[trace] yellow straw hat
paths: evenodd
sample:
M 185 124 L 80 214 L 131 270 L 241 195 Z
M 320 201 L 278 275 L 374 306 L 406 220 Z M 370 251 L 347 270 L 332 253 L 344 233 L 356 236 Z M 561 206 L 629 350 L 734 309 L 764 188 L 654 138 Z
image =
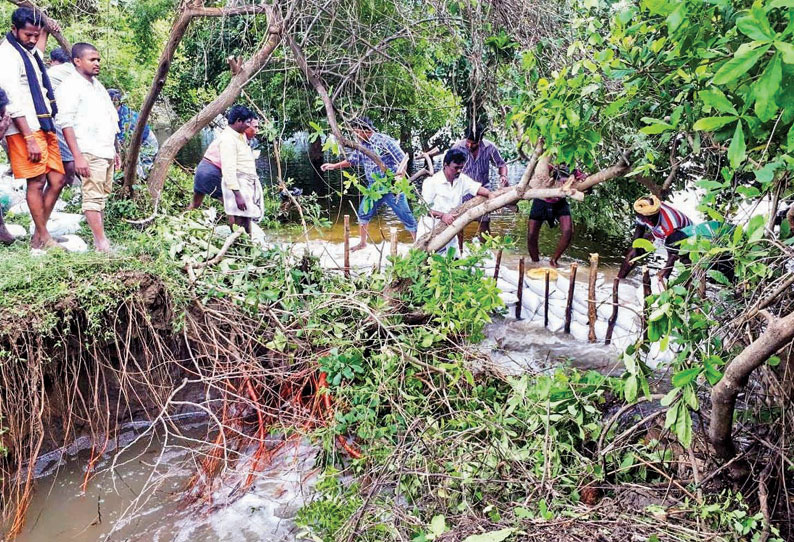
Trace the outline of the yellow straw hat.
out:
M 634 202 L 634 209 L 637 214 L 644 216 L 651 216 L 657 214 L 660 208 L 661 202 L 656 195 L 643 196 Z
M 556 281 L 558 277 L 558 272 L 556 269 L 547 267 L 540 267 L 536 268 L 528 269 L 526 272 L 527 277 L 532 280 L 545 280 L 545 275 L 547 271 L 549 274 L 550 281 Z

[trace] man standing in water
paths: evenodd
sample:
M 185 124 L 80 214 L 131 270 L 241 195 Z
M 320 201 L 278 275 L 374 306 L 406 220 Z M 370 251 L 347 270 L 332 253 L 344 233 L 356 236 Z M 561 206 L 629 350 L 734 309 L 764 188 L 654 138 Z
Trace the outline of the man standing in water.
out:
M 686 215 L 666 203 L 662 203 L 656 195 L 650 195 L 639 199 L 633 204 L 636 215 L 636 227 L 632 242 L 641 238 L 647 238 L 663 242 L 668 253 L 668 257 L 664 267 L 659 271 L 658 278 L 662 280 L 666 279 L 672 271 L 675 262 L 679 257 L 679 243 L 691 235 L 686 231 L 693 223 Z M 635 266 L 634 259 L 646 253 L 643 249 L 632 247 L 626 255 L 618 274 L 619 279 L 624 279 Z
M 40 50 L 45 47 L 48 35 L 43 14 L 37 10 L 23 7 L 13 11 L 11 30 L 0 47 L 0 85 L 8 94 L 10 102 L 7 108 L 12 121 L 6 133 L 9 159 L 14 177 L 27 180 L 27 201 L 35 229 L 30 242 L 33 249 L 46 249 L 60 247 L 48 231 L 47 222 L 64 185 L 64 170 L 59 150 L 54 118 L 58 111 L 55 102 L 55 95 L 44 65 Z
M 473 125 L 466 130 L 465 138 L 454 144 L 453 148 L 467 151 L 467 159 L 462 173 L 479 183 L 486 188 L 491 189 L 490 172 L 491 164 L 498 169 L 499 181 L 499 187 L 508 187 L 508 168 L 498 149 L 494 143 L 484 138 L 486 128 Z M 490 233 L 490 214 L 485 214 L 478 221 L 478 235 L 481 241 L 485 233 Z M 459 248 L 462 249 L 463 243 L 463 231 L 458 236 Z M 463 201 L 467 201 L 473 197 L 466 195 Z
M 549 261 L 550 267 L 556 268 L 560 258 L 570 244 L 573 234 L 573 226 L 570 208 L 567 198 L 534 199 L 532 205 L 527 227 L 527 246 L 530 257 L 533 262 L 539 262 L 539 239 L 540 229 L 544 221 L 548 222 L 549 227 L 553 228 L 559 219 L 561 233 L 555 252 Z M 571 174 L 567 166 L 563 165 L 555 166 L 549 165 L 549 174 L 558 186 L 564 184 L 569 178 Z M 575 168 L 573 175 L 577 181 L 585 179 L 586 175 Z
M 443 169 L 424 181 L 422 189 L 422 197 L 429 207 L 429 215 L 422 218 L 420 223 L 421 235 L 431 232 L 439 221 L 450 226 L 457 217 L 450 212 L 463 203 L 465 196 L 482 196 L 490 198 L 494 196 L 488 189 L 462 172 L 467 160 L 467 151 L 457 148 L 452 148 L 445 155 L 443 161 Z M 454 237 L 440 252 L 446 253 L 448 249 L 457 247 Z
M 367 243 L 369 222 L 375 217 L 380 207 L 385 203 L 392 209 L 412 237 L 416 239 L 417 224 L 406 198 L 405 194 L 396 195 L 390 192 L 373 201 L 365 196 L 358 210 L 360 237 L 360 243 L 350 250 L 356 251 L 365 248 Z M 398 171 L 405 155 L 396 140 L 380 132 L 376 132 L 371 121 L 365 117 L 360 117 L 352 122 L 353 130 L 363 146 L 379 157 L 388 169 L 398 175 L 403 175 L 405 171 Z M 322 164 L 321 171 L 327 171 L 363 165 L 368 186 L 372 186 L 376 181 L 375 175 L 383 175 L 378 166 L 373 160 L 360 151 L 356 150 L 351 153 L 346 160 L 340 162 Z
M 57 100 L 61 107 L 58 121 L 74 160 L 75 171 L 82 178 L 82 209 L 93 235 L 95 249 L 99 252 L 110 252 L 110 245 L 104 232 L 104 212 L 107 199 L 112 191 L 114 167 L 120 162 L 115 145 L 118 128 L 118 120 L 115 108 L 105 88 L 97 77 L 100 71 L 101 56 L 93 45 L 86 43 L 76 43 L 72 49 L 72 58 L 76 72 L 61 83 L 56 92 Z
M 228 125 L 218 137 L 222 177 L 222 189 L 224 209 L 232 225 L 241 226 L 250 236 L 252 220 L 260 221 L 264 213 L 263 192 L 256 170 L 255 159 L 245 134 L 257 117 L 249 108 L 235 104 L 227 113 Z

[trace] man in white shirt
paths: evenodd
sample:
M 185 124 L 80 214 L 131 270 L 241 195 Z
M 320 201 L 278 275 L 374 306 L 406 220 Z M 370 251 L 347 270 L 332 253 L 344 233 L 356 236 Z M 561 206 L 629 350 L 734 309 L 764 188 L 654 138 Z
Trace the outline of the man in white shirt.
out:
M 27 180 L 27 201 L 35 228 L 30 247 L 37 249 L 57 248 L 58 244 L 47 231 L 46 225 L 62 189 L 64 181 L 64 172 L 57 141 L 54 119 L 57 110 L 52 89 L 41 55 L 48 37 L 44 16 L 37 10 L 24 7 L 13 11 L 11 30 L 0 45 L 0 86 L 7 92 L 10 102 L 6 109 L 13 122 L 5 133 L 9 159 L 14 177 Z
M 451 148 L 444 156 L 442 170 L 425 180 L 422 189 L 422 197 L 429 207 L 429 215 L 422 218 L 419 225 L 418 237 L 432 231 L 438 221 L 451 225 L 457 217 L 452 211 L 463 203 L 464 196 L 468 195 L 475 196 L 493 197 L 492 192 L 468 176 L 461 173 L 466 163 L 468 157 L 466 151 L 456 148 Z M 458 248 L 454 237 L 440 252 L 446 253 L 449 248 Z
M 59 47 L 50 51 L 50 67 L 47 71 L 53 90 L 57 91 L 57 89 L 64 80 L 75 73 L 75 69 L 70 56 L 63 48 Z M 56 122 L 56 132 L 60 152 L 65 172 L 64 183 L 67 186 L 71 186 L 74 182 L 75 175 L 74 164 L 74 158 L 65 140 L 61 129 Z
M 78 43 L 72 47 L 72 58 L 76 73 L 64 80 L 55 92 L 59 108 L 58 122 L 63 131 L 64 137 L 74 157 L 75 172 L 82 177 L 82 209 L 93 234 L 95 250 L 108 253 L 110 246 L 104 231 L 104 211 L 107 198 L 112 191 L 114 167 L 119 161 L 115 146 L 118 129 L 118 116 L 106 89 L 98 79 L 101 60 L 99 52 L 92 44 Z

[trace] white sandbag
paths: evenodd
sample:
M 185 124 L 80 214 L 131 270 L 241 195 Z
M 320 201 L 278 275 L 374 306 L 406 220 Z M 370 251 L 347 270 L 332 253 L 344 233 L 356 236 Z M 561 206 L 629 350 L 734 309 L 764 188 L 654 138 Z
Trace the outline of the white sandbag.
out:
M 608 326 L 608 323 L 605 321 L 601 321 L 597 320 L 595 324 L 595 330 L 596 336 L 598 341 L 601 342 L 605 339 Z M 614 336 L 614 329 L 613 334 Z
M 589 333 L 589 328 L 579 322 L 572 320 L 570 330 L 573 337 L 580 341 L 587 342 Z
M 548 330 L 554 333 L 563 331 L 564 325 L 564 319 L 558 317 L 553 313 L 549 310 Z
M 542 299 L 538 296 L 530 289 L 525 287 L 523 291 L 522 300 L 522 304 L 526 307 L 533 312 L 536 312 L 541 305 L 542 307 Z
M 56 236 L 62 236 L 74 234 L 78 232 L 84 217 L 80 214 L 53 212 L 50 219 L 47 223 L 47 229 L 50 234 Z M 35 229 L 35 225 L 31 223 L 29 230 L 32 236 Z
M 516 294 L 510 292 L 500 291 L 499 296 L 505 305 L 513 305 L 518 302 L 518 298 Z
M 515 284 L 509 282 L 500 277 L 497 281 L 497 286 L 501 291 L 506 292 L 516 292 L 517 288 Z
M 59 243 L 63 248 L 70 252 L 77 252 L 82 253 L 88 251 L 88 245 L 83 239 L 76 235 L 65 235 L 66 240 Z
M 16 224 L 6 224 L 7 229 L 11 235 L 15 238 L 20 239 L 28 236 L 27 232 L 23 226 Z
M 264 247 L 266 243 L 266 237 L 264 232 L 260 226 L 256 223 L 252 221 L 251 224 L 251 241 L 255 244 L 261 247 Z

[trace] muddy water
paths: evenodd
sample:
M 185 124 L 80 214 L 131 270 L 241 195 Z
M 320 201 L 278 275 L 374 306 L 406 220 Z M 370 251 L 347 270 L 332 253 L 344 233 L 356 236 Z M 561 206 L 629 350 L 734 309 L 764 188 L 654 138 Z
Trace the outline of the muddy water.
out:
M 283 542 L 295 540 L 294 515 L 311 494 L 316 450 L 307 444 L 298 442 L 286 446 L 276 455 L 268 469 L 261 473 L 248 492 L 238 490 L 250 466 L 243 458 L 224 486 L 212 493 L 212 504 L 187 505 L 181 498 L 196 469 L 195 441 L 158 434 L 138 438 L 141 427 L 123 433 L 123 452 L 103 459 L 84 491 L 85 467 L 88 462 L 87 450 L 76 453 L 80 443 L 71 446 L 70 454 L 59 458 L 57 453 L 40 462 L 41 475 L 19 542 L 116 541 L 135 542 L 213 542 L 217 541 L 242 542 L 262 541 Z M 193 430 L 193 438 L 202 438 L 198 425 Z

